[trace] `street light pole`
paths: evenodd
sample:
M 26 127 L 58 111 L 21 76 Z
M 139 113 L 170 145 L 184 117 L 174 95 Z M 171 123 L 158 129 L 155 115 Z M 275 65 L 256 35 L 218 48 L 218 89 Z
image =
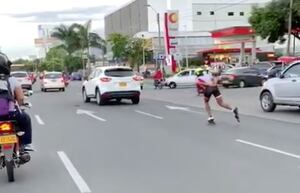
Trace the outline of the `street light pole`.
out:
M 159 49 L 159 54 L 161 54 L 161 45 L 162 47 L 161 39 L 161 35 L 160 20 L 160 15 L 157 11 L 157 17 L 158 31 L 159 44 L 159 48 L 158 51 Z M 164 66 L 163 66 L 161 58 L 160 59 L 160 67 L 164 73 Z
M 291 42 L 292 25 L 292 20 L 293 14 L 292 16 L 293 8 L 293 0 L 290 0 L 290 5 L 289 14 L 288 29 L 288 36 L 287 51 L 287 55 L 290 56 L 291 54 L 290 50 Z
M 156 13 L 158 29 L 158 52 L 157 58 L 159 59 L 160 63 L 159 67 L 161 68 L 164 73 L 164 67 L 162 63 L 162 60 L 158 58 L 158 57 L 160 54 L 162 45 L 161 38 L 161 34 L 160 19 L 160 13 L 154 9 L 152 5 L 148 4 L 145 6 L 149 7 Z
M 189 64 L 188 51 L 187 36 L 186 32 L 187 34 L 187 27 L 185 24 L 185 53 L 186 67 L 189 68 Z

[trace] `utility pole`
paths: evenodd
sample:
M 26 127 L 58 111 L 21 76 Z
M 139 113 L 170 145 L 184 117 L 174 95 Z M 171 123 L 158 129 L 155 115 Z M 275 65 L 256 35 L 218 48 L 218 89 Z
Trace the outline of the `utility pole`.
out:
M 159 45 L 159 56 L 161 53 L 161 49 L 162 45 L 161 40 L 161 35 L 160 20 L 160 15 L 157 11 L 157 17 L 158 31 Z M 163 73 L 164 71 L 164 66 L 160 57 L 160 67 L 162 70 Z
M 188 51 L 188 46 L 187 39 L 188 41 L 187 34 L 187 27 L 185 24 L 185 33 L 184 31 L 185 35 L 185 42 L 184 40 L 185 44 L 185 53 L 186 67 L 189 68 L 189 64 Z
M 291 46 L 291 41 L 292 25 L 292 20 L 293 14 L 292 16 L 293 8 L 293 0 L 290 0 L 290 5 L 289 14 L 288 29 L 288 36 L 287 51 L 287 55 L 290 56 L 291 54 L 290 48 Z
M 158 57 L 161 53 L 162 42 L 161 41 L 161 33 L 160 20 L 160 16 L 159 12 L 154 9 L 152 5 L 148 4 L 145 6 L 149 7 L 156 13 L 158 29 L 158 53 L 157 57 L 160 62 L 160 65 L 159 66 L 162 70 L 164 73 L 164 65 L 162 64 L 162 60 L 159 58 Z

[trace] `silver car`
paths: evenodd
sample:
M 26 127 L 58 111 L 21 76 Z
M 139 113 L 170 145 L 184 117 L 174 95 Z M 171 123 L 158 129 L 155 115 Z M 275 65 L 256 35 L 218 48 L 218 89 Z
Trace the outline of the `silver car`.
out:
M 262 90 L 260 94 L 260 101 L 262 109 L 266 112 L 273 112 L 275 109 L 277 105 L 299 106 L 300 108 L 300 61 L 295 61 L 282 72 L 278 77 L 271 79 L 264 83 Z

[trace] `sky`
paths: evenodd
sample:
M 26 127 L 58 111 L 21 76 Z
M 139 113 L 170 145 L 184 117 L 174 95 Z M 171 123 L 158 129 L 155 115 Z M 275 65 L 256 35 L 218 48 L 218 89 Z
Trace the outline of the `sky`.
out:
M 34 38 L 38 38 L 38 25 L 43 24 L 62 24 L 60 23 L 68 24 L 76 22 L 83 23 L 90 19 L 93 21 L 92 30 L 99 33 L 102 36 L 104 32 L 104 15 L 131 1 L 132 0 L 9 0 L 1 2 L 0 11 L 0 21 L 1 25 L 0 38 L 0 50 L 8 55 L 11 59 L 25 58 L 29 55 L 36 55 L 37 53 L 34 43 Z M 198 2 L 221 2 L 223 3 L 234 2 L 267 1 L 265 0 L 194 0 Z M 169 0 L 157 0 L 160 1 L 171 1 Z M 182 0 L 171 0 L 174 1 L 184 1 Z
M 124 4 L 130 2 L 130 0 L 51 0 L 9 0 L 7 1 L 1 2 L 0 11 L 0 21 L 1 25 L 0 38 L 0 47 L 1 51 L 7 54 L 11 59 L 21 58 L 25 58 L 29 55 L 36 55 L 37 53 L 34 43 L 34 38 L 38 38 L 38 25 L 43 24 L 59 24 L 63 23 L 67 24 L 76 22 L 81 23 L 85 23 L 87 20 L 92 19 L 92 30 L 97 32 L 102 35 L 104 30 L 104 15 Z

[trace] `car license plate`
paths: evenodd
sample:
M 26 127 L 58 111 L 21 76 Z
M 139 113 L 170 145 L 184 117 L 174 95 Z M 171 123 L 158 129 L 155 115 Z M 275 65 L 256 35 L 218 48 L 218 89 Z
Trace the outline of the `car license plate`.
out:
M 17 136 L 15 135 L 8 135 L 4 136 L 0 136 L 0 145 L 8 144 L 12 144 L 17 143 Z
M 121 87 L 127 87 L 127 83 L 125 82 L 120 82 L 119 85 Z
M 223 84 L 227 84 L 231 83 L 227 80 L 222 81 Z

